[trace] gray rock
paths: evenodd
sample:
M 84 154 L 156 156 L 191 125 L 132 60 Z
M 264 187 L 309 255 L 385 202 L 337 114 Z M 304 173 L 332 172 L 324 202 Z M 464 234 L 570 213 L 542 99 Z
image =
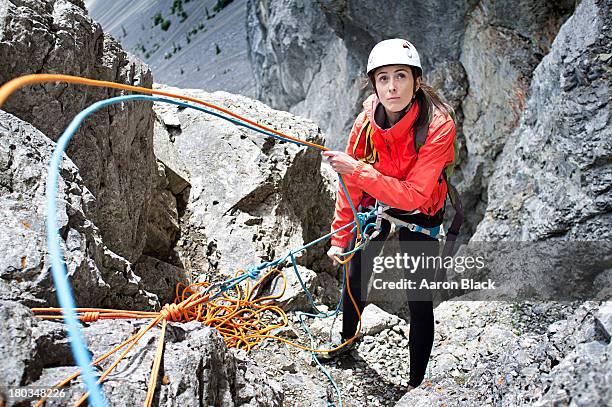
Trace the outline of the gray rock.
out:
M 159 159 L 176 174 L 187 173 L 191 185 L 185 211 L 181 221 L 184 226 L 176 249 L 182 263 L 188 271 L 210 277 L 217 274 L 232 275 L 240 268 L 248 268 L 283 255 L 327 233 L 334 200 L 328 181 L 319 172 L 321 156 L 317 151 L 277 141 L 200 112 L 167 105 L 155 105 L 155 111 L 161 116 L 173 111 L 178 114 L 181 127 L 170 131 L 164 126 L 156 127 L 156 142 L 165 156 Z M 274 111 L 257 101 L 221 92 L 210 94 L 195 90 L 189 90 L 182 93 L 203 99 L 294 136 L 317 143 L 324 142 L 319 129 L 313 124 L 283 112 Z M 332 269 L 325 255 L 326 245 L 320 244 L 295 255 L 298 264 L 317 270 Z
M 262 370 L 240 352 L 231 351 L 226 348 L 222 338 L 216 331 L 197 322 L 185 324 L 170 324 L 167 328 L 164 351 L 155 397 L 160 406 L 180 406 L 193 404 L 239 406 L 280 406 L 283 400 L 277 384 L 268 379 Z M 103 390 L 112 406 L 144 404 L 152 364 L 161 328 L 156 327 L 142 338 L 132 351 L 126 355 L 103 384 Z M 106 321 L 93 323 L 82 331 L 94 356 L 99 356 L 128 338 L 144 325 L 127 321 Z M 48 366 L 32 385 L 37 386 L 52 386 L 70 373 L 67 369 Z M 81 381 L 76 381 L 66 388 L 72 402 L 76 401 L 84 391 Z M 116 357 L 112 356 L 101 363 L 101 369 L 107 369 Z
M 373 304 L 368 304 L 365 308 L 362 315 L 362 331 L 363 335 L 375 335 L 382 332 L 383 330 L 393 328 L 395 325 L 400 323 L 401 319 L 394 315 L 390 314 Z
M 462 193 L 463 205 L 466 215 L 466 231 L 473 232 L 484 215 L 488 198 L 486 191 L 500 154 L 507 143 L 513 145 L 516 137 L 512 133 L 518 124 L 529 94 L 529 86 L 534 70 L 542 58 L 548 52 L 558 28 L 573 10 L 573 3 L 568 1 L 553 4 L 546 1 L 519 1 L 510 2 L 484 1 L 473 9 L 466 23 L 459 60 L 465 69 L 469 88 L 461 107 L 464 118 L 461 125 L 465 141 L 466 155 L 456 177 L 457 186 Z M 496 177 L 493 182 L 505 182 Z
M 548 54 L 534 72 L 529 96 L 526 100 L 525 111 L 512 137 L 515 141 L 506 145 L 490 181 L 488 190 L 489 202 L 484 219 L 479 225 L 472 240 L 540 240 L 553 238 L 567 240 L 607 240 L 610 233 L 610 196 L 608 186 L 612 180 L 609 168 L 611 131 L 606 124 L 610 119 L 609 99 L 611 79 L 607 76 L 575 83 L 570 90 L 567 85 L 572 81 L 576 72 L 589 72 L 606 69 L 605 63 L 596 57 L 609 48 L 609 31 L 602 28 L 610 25 L 611 17 L 609 2 L 581 2 L 573 15 L 561 28 Z M 582 35 L 574 35 L 578 27 L 589 27 Z
M 282 296 L 275 301 L 282 308 L 286 311 L 298 310 L 310 312 L 313 311 L 311 303 L 292 267 L 289 267 L 283 270 L 286 282 L 285 290 Z M 314 289 L 317 284 L 317 273 L 302 266 L 297 266 L 300 277 L 306 289 L 314 296 Z M 280 294 L 283 288 L 283 278 L 278 275 L 270 284 L 269 288 L 260 296 L 275 295 Z
M 147 225 L 147 238 L 143 253 L 153 257 L 179 265 L 178 256 L 174 249 L 180 235 L 180 217 L 184 212 L 189 191 L 189 183 L 175 172 L 165 166 L 162 161 L 158 161 L 158 169 L 150 204 L 149 215 Z
M 56 306 L 55 289 L 53 285 L 46 243 L 45 220 L 45 188 L 48 175 L 48 166 L 55 144 L 32 126 L 7 113 L 0 111 L 0 228 L 11 233 L 0 235 L 0 245 L 3 254 L 0 258 L 0 298 L 16 300 L 31 306 Z M 66 157 L 61 167 L 57 203 L 61 245 L 65 258 L 68 276 L 78 305 L 92 307 L 128 308 L 149 306 L 157 303 L 155 296 L 145 291 L 138 277 L 133 273 L 131 263 L 107 247 L 96 224 L 87 216 L 90 207 L 95 204 L 95 198 L 85 186 L 77 167 Z
M 143 255 L 138 262 L 134 264 L 134 273 L 141 278 L 141 284 L 158 297 L 160 304 L 173 303 L 176 296 L 176 287 L 178 283 L 189 284 L 189 279 L 184 269 L 162 261 L 158 259 Z
M 3 357 L 0 361 L 0 392 L 10 387 L 15 387 L 30 383 L 38 378 L 45 366 L 63 363 L 71 363 L 72 357 L 66 335 L 60 324 L 41 320 L 33 317 L 32 312 L 26 307 L 16 302 L 0 300 L 0 316 L 2 320 L 0 327 L 0 347 Z
M 254 1 L 248 0 L 247 5 L 247 35 L 249 46 L 249 58 L 254 71 L 258 99 L 277 109 L 287 110 L 299 115 L 303 115 L 320 123 L 323 131 L 331 137 L 327 142 L 331 145 L 344 147 L 343 136 L 352 124 L 353 119 L 344 113 L 355 109 L 360 92 L 358 83 L 352 79 L 357 73 L 357 65 L 348 53 L 345 46 L 328 24 L 324 14 L 315 2 L 303 2 L 281 1 L 274 2 Z M 354 97 L 338 97 L 339 89 Z
M 86 186 L 96 199 L 88 204 L 87 215 L 98 227 L 108 248 L 131 262 L 137 260 L 145 245 L 148 208 L 155 165 L 152 146 L 153 115 L 150 103 L 131 102 L 106 108 L 90 117 L 75 135 L 68 148 L 68 155 L 79 168 Z M 54 0 L 27 0 L 16 2 L 5 2 L 4 12 L 0 17 L 0 83 L 18 76 L 33 73 L 61 73 L 146 87 L 152 87 L 152 78 L 148 67 L 122 50 L 116 41 L 103 33 L 100 26 L 89 18 L 82 1 Z M 9 98 L 3 109 L 30 123 L 53 140 L 57 140 L 74 116 L 81 110 L 95 102 L 113 96 L 121 95 L 122 91 L 55 83 L 21 89 Z

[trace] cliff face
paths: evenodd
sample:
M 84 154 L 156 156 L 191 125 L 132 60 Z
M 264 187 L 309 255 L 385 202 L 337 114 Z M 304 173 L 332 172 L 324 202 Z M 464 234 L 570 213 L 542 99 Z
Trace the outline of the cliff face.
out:
M 510 241 L 551 242 L 601 239 L 609 247 L 611 165 L 610 147 L 611 0 L 584 0 L 573 10 L 575 2 L 416 2 L 409 7 L 400 2 L 334 1 L 248 1 L 247 30 L 260 97 L 277 107 L 316 119 L 320 125 L 240 95 L 160 87 L 207 100 L 271 127 L 315 143 L 326 142 L 321 126 L 328 132 L 330 146 L 342 147 L 365 93 L 357 83 L 371 45 L 384 37 L 407 36 L 422 51 L 427 80 L 440 90 L 457 111 L 461 162 L 455 181 L 464 197 L 468 221 L 465 238 Z M 95 113 L 76 134 L 62 163 L 58 207 L 61 242 L 70 281 L 79 305 L 150 310 L 173 300 L 175 283 L 198 280 L 219 281 L 241 269 L 272 260 L 328 232 L 337 180 L 315 151 L 272 139 L 205 114 L 165 104 L 125 103 Z M 326 366 L 343 391 L 345 405 L 500 405 L 604 404 L 612 397 L 604 379 L 611 369 L 612 307 L 594 300 L 577 303 L 547 302 L 447 301 L 436 307 L 435 343 L 425 384 L 404 397 L 409 367 L 409 324 L 371 304 L 364 312 L 363 338 L 351 353 L 355 360 L 348 368 L 342 361 Z M 44 198 L 49 158 L 58 137 L 76 113 L 94 102 L 122 92 L 60 84 L 27 87 L 13 95 L 0 113 L 0 261 L 0 318 L 0 386 L 49 386 L 75 370 L 63 325 L 35 318 L 27 307 L 56 305 L 46 248 Z M 253 406 L 308 405 L 322 405 L 334 400 L 307 353 L 270 340 L 249 355 L 227 349 L 218 333 L 197 323 L 168 325 L 157 403 Z M 58 72 L 145 86 L 153 83 L 149 67 L 128 54 L 89 17 L 80 0 L 13 0 L 0 3 L 0 82 L 32 72 Z M 288 286 L 279 302 L 288 313 L 288 327 L 272 332 L 305 344 L 309 339 L 300 333 L 302 316 L 294 310 L 312 311 L 301 284 L 306 285 L 323 311 L 336 306 L 340 289 L 323 243 L 295 255 L 302 281 L 287 266 Z M 153 353 L 150 346 L 122 361 L 117 372 L 103 384 L 115 405 L 142 404 Z M 84 327 L 84 337 L 95 356 L 118 344 L 142 324 L 125 321 L 100 321 Z M 580 263 L 581 282 L 570 289 L 600 288 L 597 299 L 609 299 L 612 278 L 609 253 Z M 491 266 L 489 277 L 508 277 L 517 291 L 552 286 L 529 271 L 529 258 Z M 318 341 L 339 330 L 340 319 L 325 318 L 310 324 Z M 384 297 L 393 312 L 406 292 L 399 290 Z M 546 260 L 553 264 L 583 254 L 570 250 Z M 267 294 L 282 285 L 278 278 L 260 291 Z M 156 328 L 142 340 L 150 345 L 160 333 Z M 75 398 L 83 388 L 78 381 L 72 384 Z M 559 281 L 561 272 L 546 276 Z
M 347 113 L 355 111 L 360 103 L 362 93 L 357 76 L 360 65 L 341 39 L 337 36 L 327 22 L 325 15 L 315 2 L 276 1 L 247 1 L 247 37 L 249 45 L 249 54 L 256 82 L 256 98 L 274 107 L 307 117 L 317 122 L 326 133 L 326 145 L 337 146 L 346 130 L 352 125 L 353 118 Z
M 505 144 L 494 166 L 488 188 L 489 203 L 484 220 L 478 226 L 474 240 L 544 240 L 549 239 L 606 241 L 610 239 L 612 201 L 610 191 L 612 183 L 612 135 L 610 107 L 612 60 L 609 53 L 612 37 L 610 29 L 612 21 L 611 1 L 582 1 L 570 19 L 562 26 L 548 53 L 534 71 L 524 110 L 517 127 L 508 137 L 513 141 Z

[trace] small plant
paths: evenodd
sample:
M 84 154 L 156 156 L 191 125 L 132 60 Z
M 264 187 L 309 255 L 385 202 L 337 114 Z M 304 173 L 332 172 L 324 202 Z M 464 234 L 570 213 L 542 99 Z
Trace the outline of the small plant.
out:
M 179 13 L 183 10 L 182 5 L 182 0 L 174 0 L 172 5 L 171 8 L 170 15 L 175 14 L 175 12 L 179 12 Z
M 169 20 L 164 20 L 161 24 L 161 28 L 163 31 L 167 31 L 169 28 L 171 24 L 171 21 Z
M 153 18 L 154 26 L 156 26 L 164 22 L 164 19 L 161 13 L 162 12 L 157 12 L 154 16 Z
M 127 32 L 124 26 L 122 24 L 121 26 L 123 37 L 127 37 Z
M 215 12 L 219 12 L 220 11 L 227 6 L 232 3 L 233 0 L 217 0 L 217 2 L 213 8 L 214 13 Z
M 181 20 L 180 18 L 180 23 L 184 22 L 188 17 L 188 15 L 185 11 L 181 11 L 180 14 Z
M 217 55 L 221 53 L 221 49 L 219 48 L 218 44 L 215 44 L 215 51 Z

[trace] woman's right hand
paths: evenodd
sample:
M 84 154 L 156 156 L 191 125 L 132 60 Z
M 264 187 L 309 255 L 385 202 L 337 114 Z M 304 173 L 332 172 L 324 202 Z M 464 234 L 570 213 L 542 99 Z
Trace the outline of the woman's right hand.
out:
M 343 248 L 336 246 L 331 246 L 327 253 L 328 257 L 332 260 L 333 265 L 335 266 L 339 264 L 335 257 L 336 256 L 338 256 L 338 258 L 342 258 L 339 256 L 344 252 L 344 248 Z

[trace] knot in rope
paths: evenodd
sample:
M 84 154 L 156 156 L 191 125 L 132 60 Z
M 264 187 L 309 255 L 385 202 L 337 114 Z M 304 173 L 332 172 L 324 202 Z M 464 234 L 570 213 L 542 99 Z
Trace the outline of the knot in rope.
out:
M 100 312 L 85 312 L 80 318 L 82 322 L 86 322 L 87 323 L 91 322 L 95 322 L 99 319 L 100 315 Z
M 167 304 L 161 309 L 160 313 L 165 320 L 170 321 L 177 322 L 181 321 L 183 308 L 176 304 Z
M 270 262 L 264 262 L 258 266 L 249 268 L 246 272 L 247 275 L 251 278 L 257 278 L 262 270 L 266 269 L 267 268 L 273 264 Z
M 366 213 L 360 212 L 356 214 L 356 219 L 360 227 L 363 228 L 363 227 L 370 215 L 370 213 Z

